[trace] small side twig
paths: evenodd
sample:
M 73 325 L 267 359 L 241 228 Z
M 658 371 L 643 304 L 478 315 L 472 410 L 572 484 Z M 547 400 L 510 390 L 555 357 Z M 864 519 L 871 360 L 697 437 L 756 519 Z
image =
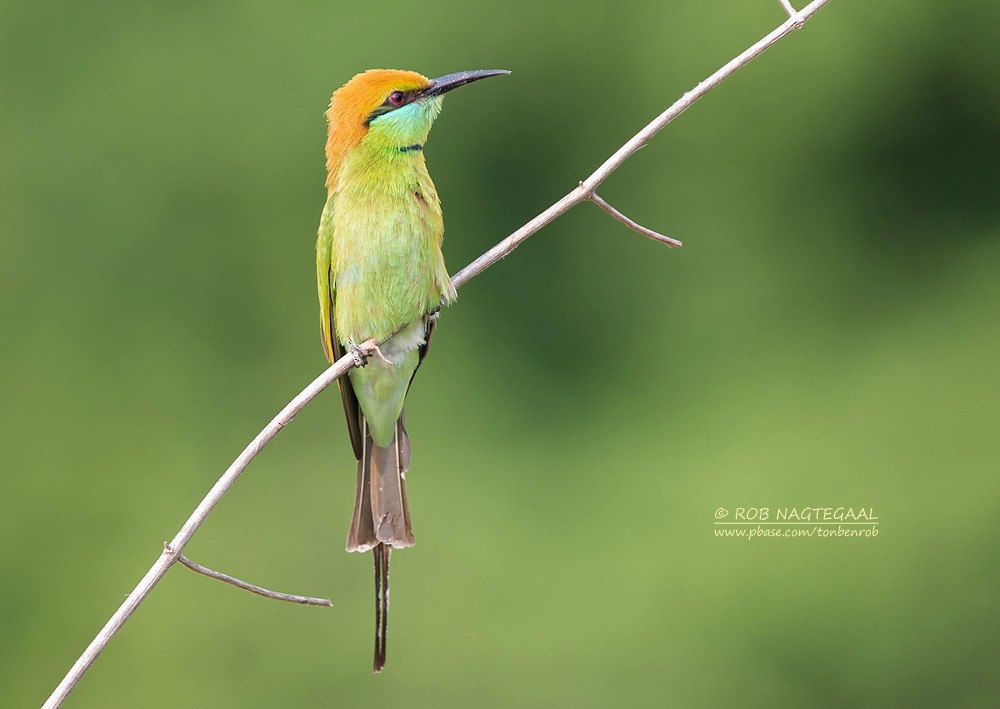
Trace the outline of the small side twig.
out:
M 218 580 L 238 588 L 269 598 L 298 604 L 329 607 L 333 605 L 330 599 L 304 596 L 273 591 L 241 580 L 232 576 L 210 569 L 191 560 L 184 555 L 176 552 L 170 546 L 166 541 L 164 547 L 165 552 L 174 554 L 178 562 L 196 573 Z
M 647 237 L 673 247 L 680 247 L 683 245 L 681 241 L 671 238 L 649 229 L 637 223 L 616 209 L 606 201 L 594 192 L 589 195 L 588 199 L 593 202 L 602 209 L 616 219 L 635 231 Z

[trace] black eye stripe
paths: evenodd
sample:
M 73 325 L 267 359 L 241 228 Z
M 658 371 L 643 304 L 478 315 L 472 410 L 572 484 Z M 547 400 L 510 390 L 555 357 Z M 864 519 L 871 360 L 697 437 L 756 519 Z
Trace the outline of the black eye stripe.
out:
M 394 90 L 389 93 L 382 105 L 371 112 L 366 118 L 364 122 L 366 125 L 379 116 L 409 104 L 418 98 L 422 91 L 418 89 L 408 91 Z M 392 98 L 398 94 L 402 99 L 397 103 Z
M 397 90 L 392 90 L 387 97 L 382 105 L 397 108 L 406 105 L 416 99 L 420 95 L 420 90 L 411 90 L 407 91 Z

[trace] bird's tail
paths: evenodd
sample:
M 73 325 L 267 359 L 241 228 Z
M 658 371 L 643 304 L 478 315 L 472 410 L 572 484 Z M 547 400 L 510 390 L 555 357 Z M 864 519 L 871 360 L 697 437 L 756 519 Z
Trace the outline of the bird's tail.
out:
M 375 572 L 376 633 L 375 638 L 374 671 L 378 672 L 384 667 L 386 656 L 387 623 L 389 606 L 389 563 L 392 548 L 404 548 L 414 545 L 405 486 L 405 473 L 409 467 L 410 455 L 409 441 L 405 428 L 405 418 L 402 413 L 396 424 L 396 431 L 388 446 L 382 447 L 374 444 L 366 422 L 362 422 L 364 444 L 358 467 L 355 506 L 346 546 L 348 551 L 373 551 Z
M 383 669 L 386 661 L 386 649 L 389 596 L 389 564 L 392 547 L 379 543 L 373 549 L 375 573 L 375 644 L 373 664 L 373 670 L 377 673 Z

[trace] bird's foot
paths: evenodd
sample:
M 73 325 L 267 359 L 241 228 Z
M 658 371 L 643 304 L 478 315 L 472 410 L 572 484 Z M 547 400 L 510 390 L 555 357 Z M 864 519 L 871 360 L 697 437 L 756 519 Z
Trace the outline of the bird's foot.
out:
M 359 345 L 353 342 L 347 343 L 347 349 L 353 358 L 357 367 L 363 367 L 367 365 L 369 358 L 373 355 L 386 364 L 395 367 L 395 363 L 385 357 L 378 345 L 371 340 Z
M 347 345 L 347 350 L 353 359 L 356 367 L 361 368 L 367 365 L 368 360 L 368 356 L 360 346 L 353 342 L 349 342 Z

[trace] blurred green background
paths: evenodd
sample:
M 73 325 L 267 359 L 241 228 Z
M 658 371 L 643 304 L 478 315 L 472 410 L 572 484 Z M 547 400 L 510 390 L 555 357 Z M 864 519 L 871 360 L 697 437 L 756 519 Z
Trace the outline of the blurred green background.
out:
M 994 548 L 1000 492 L 1000 198 L 1000 5 L 979 2 L 833 3 L 816 18 L 710 94 L 613 175 L 600 192 L 636 220 L 686 241 L 678 252 L 637 236 L 590 205 L 579 206 L 466 288 L 445 315 L 407 406 L 415 457 L 409 480 L 418 546 L 394 557 L 388 671 L 372 676 L 372 561 L 343 551 L 355 470 L 336 392 L 325 392 L 254 463 L 187 548 L 192 559 L 276 589 L 332 597 L 332 610 L 269 602 L 175 568 L 71 695 L 71 707 L 582 706 L 995 706 L 1000 692 L 1000 570 Z M 385 65 L 436 75 L 484 66 L 515 73 L 449 95 L 426 152 L 447 218 L 446 259 L 455 271 L 571 188 L 661 109 L 783 20 L 778 2 L 552 2 L 503 7 L 442 0 L 420 3 L 0 3 L 0 290 L 2 401 L 0 408 L 0 684 L 4 707 L 39 705 L 235 455 L 272 415 L 321 370 L 312 250 L 324 194 L 323 113 L 331 92 L 359 70 Z M 873 507 L 881 523 L 877 539 L 715 539 L 716 507 Z

